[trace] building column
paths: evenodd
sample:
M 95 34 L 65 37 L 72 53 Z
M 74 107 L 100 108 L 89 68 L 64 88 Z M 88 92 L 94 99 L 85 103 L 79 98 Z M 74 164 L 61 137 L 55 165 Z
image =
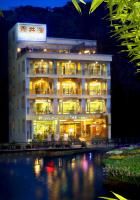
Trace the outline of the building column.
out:
M 84 78 L 82 80 L 82 94 L 85 94 L 85 82 L 86 82 Z
M 85 75 L 85 63 L 84 62 L 80 63 L 81 65 L 82 76 L 83 75 Z
M 82 113 L 85 113 L 86 111 L 86 100 L 84 99 L 82 99 L 81 104 L 82 109 Z
M 33 138 L 33 121 L 31 120 L 27 121 L 26 122 L 25 127 L 26 139 L 28 143 L 28 140 L 32 140 Z
M 53 84 L 54 95 L 58 94 L 57 93 L 57 86 L 58 80 L 59 79 L 55 78 Z
M 107 95 L 110 95 L 111 93 L 111 80 L 109 80 L 111 79 L 107 80 Z
M 53 102 L 53 112 L 54 114 L 58 114 L 58 99 L 54 99 Z
M 55 59 L 53 62 L 53 74 L 57 74 L 57 63 Z
M 107 66 L 107 76 L 110 76 L 111 75 L 110 68 L 110 62 L 108 62 L 106 66 Z
M 108 117 L 108 139 L 111 139 L 111 114 L 109 114 Z
M 33 73 L 33 65 L 31 65 L 31 62 L 30 64 L 29 59 L 26 59 L 25 62 L 25 75 L 29 75 L 32 71 Z
M 30 83 L 30 79 L 28 78 L 26 78 L 25 82 L 26 94 L 27 95 L 29 95 Z
M 30 100 L 28 99 L 26 99 L 26 114 L 29 114 L 31 110 L 30 109 Z
M 56 128 L 55 141 L 58 141 L 60 137 L 60 121 L 61 120 L 57 119 Z
M 107 98 L 107 112 L 110 113 L 111 113 L 111 100 L 109 96 Z

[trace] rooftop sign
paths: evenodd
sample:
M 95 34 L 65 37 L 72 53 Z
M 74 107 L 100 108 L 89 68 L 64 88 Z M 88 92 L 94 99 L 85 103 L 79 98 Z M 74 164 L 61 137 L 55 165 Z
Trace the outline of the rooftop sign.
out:
M 46 35 L 47 29 L 45 24 L 39 24 L 23 23 L 17 23 L 17 33 L 16 31 L 17 36 L 17 40 L 20 41 L 38 41 L 38 42 L 42 41 L 46 41 Z

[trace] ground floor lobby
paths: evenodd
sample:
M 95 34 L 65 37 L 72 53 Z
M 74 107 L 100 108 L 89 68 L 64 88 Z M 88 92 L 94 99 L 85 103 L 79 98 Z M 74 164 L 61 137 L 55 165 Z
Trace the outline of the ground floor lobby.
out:
M 94 117 L 90 118 L 84 117 L 80 119 L 72 119 L 74 118 L 66 119 L 44 120 L 34 120 L 30 121 L 31 132 L 32 132 L 30 135 L 31 139 L 42 141 L 49 141 L 54 140 L 56 141 L 60 139 L 66 141 L 66 140 L 75 139 L 86 140 L 91 140 L 95 138 L 104 139 L 108 138 L 108 132 L 109 130 L 108 125 L 108 121 L 107 116 L 105 117 Z

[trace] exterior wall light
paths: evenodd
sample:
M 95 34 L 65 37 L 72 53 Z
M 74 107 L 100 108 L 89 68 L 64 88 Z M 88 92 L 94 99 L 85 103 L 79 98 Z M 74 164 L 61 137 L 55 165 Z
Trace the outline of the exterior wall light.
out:
M 20 53 L 21 52 L 21 48 L 17 48 L 17 52 Z

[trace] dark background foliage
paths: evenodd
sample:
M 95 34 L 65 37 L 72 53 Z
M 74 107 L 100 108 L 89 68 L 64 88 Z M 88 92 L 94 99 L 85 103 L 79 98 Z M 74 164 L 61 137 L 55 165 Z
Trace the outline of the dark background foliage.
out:
M 108 11 L 103 3 L 94 13 L 90 15 L 88 14 L 89 8 L 89 3 L 84 7 L 82 15 L 77 12 L 72 4 L 73 3 L 68 3 L 63 7 L 57 7 L 52 9 L 47 7 L 43 8 L 28 6 L 15 8 L 11 10 L 3 11 L 4 17 L 0 19 L 0 90 L 1 94 L 0 101 L 0 131 L 1 129 L 0 138 L 0 142 L 8 141 L 8 31 L 15 23 L 19 22 L 42 23 L 47 24 L 48 30 L 48 36 L 54 37 L 75 38 L 89 39 L 93 39 L 97 40 L 98 48 L 98 53 L 113 54 L 113 61 L 111 65 L 112 85 L 111 94 L 112 92 L 112 137 L 139 137 L 140 129 L 140 117 L 139 119 L 140 108 L 139 104 L 140 100 L 140 83 L 139 74 L 136 74 L 136 69 L 134 64 L 130 63 L 128 57 L 123 53 L 118 53 L 122 50 L 119 44 L 115 38 L 111 38 L 111 32 L 109 20 L 107 18 Z

